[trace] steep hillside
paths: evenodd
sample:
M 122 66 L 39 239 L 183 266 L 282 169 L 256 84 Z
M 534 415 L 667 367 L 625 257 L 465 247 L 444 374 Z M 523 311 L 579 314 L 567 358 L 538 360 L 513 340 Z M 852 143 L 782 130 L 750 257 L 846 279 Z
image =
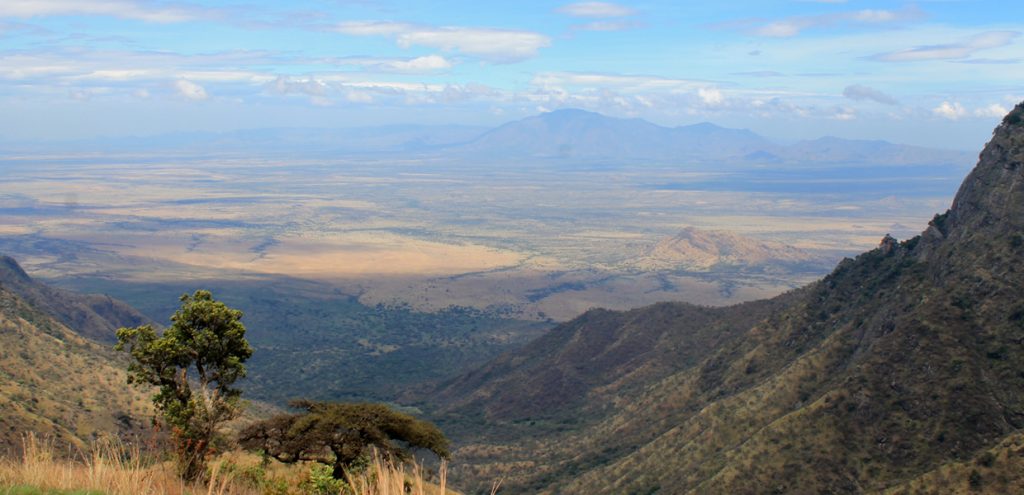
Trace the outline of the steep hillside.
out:
M 472 430 L 460 433 L 463 447 L 456 454 L 468 465 L 457 476 L 482 483 L 504 474 L 510 491 L 525 493 L 946 493 L 966 490 L 996 492 L 1020 482 L 1014 468 L 1024 417 L 1024 275 L 1024 103 L 1003 120 L 946 214 L 936 216 L 922 235 L 901 243 L 887 236 L 877 249 L 844 261 L 824 280 L 774 300 L 723 309 L 712 318 L 700 318 L 698 309 L 681 307 L 670 314 L 661 305 L 629 313 L 593 312 L 552 331 L 551 336 L 466 377 L 438 395 L 445 404 L 463 405 L 468 416 L 477 411 L 486 429 L 496 432 L 514 420 L 553 411 L 585 421 L 564 421 L 553 428 L 521 422 L 508 440 Z M 629 380 L 631 370 L 655 367 L 651 351 L 673 343 L 691 353 L 672 360 L 675 370 L 643 376 L 630 387 L 606 389 L 607 385 Z M 744 314 L 756 320 L 740 329 L 719 324 Z M 497 396 L 515 415 L 476 399 Z M 595 375 L 601 379 L 567 381 L 556 378 Z M 601 362 L 611 349 L 618 351 L 611 366 Z M 629 342 L 655 342 L 659 345 L 630 347 Z
M 0 255 L 0 285 L 18 296 L 34 308 L 50 316 L 81 335 L 99 342 L 112 342 L 116 340 L 115 333 L 118 328 L 139 326 L 151 322 L 148 318 L 123 302 L 102 295 L 88 294 L 81 294 L 52 287 L 34 280 L 10 257 Z
M 0 285 L 0 452 L 19 447 L 22 434 L 32 432 L 51 437 L 60 443 L 78 445 L 103 434 L 130 434 L 139 430 L 152 415 L 152 406 L 146 395 L 126 384 L 125 362 L 108 347 L 85 339 L 49 315 L 30 304 L 10 290 L 5 285 Z

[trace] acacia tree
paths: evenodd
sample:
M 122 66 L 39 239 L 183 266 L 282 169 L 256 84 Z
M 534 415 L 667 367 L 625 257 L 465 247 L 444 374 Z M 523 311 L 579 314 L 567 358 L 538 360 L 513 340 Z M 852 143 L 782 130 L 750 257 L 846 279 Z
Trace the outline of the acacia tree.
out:
M 198 290 L 191 296 L 187 294 L 181 297 L 181 306 L 171 318 L 172 325 L 161 334 L 150 325 L 118 329 L 115 350 L 128 352 L 133 360 L 128 369 L 128 383 L 140 385 L 155 386 L 159 389 L 153 398 L 156 409 L 170 427 L 180 474 L 186 480 L 195 480 L 204 475 L 211 442 L 219 425 L 236 417 L 240 411 L 240 390 L 231 386 L 246 373 L 243 363 L 254 353 L 245 338 L 246 329 L 240 321 L 242 313 L 214 299 L 210 291 Z
M 345 470 L 366 454 L 370 448 L 376 448 L 386 457 L 400 461 L 408 458 L 410 448 L 424 448 L 444 459 L 449 458 L 448 441 L 440 430 L 433 424 L 396 411 L 383 404 L 361 403 L 331 403 L 300 400 L 289 403 L 293 407 L 307 411 L 299 414 L 282 414 L 250 425 L 240 432 L 239 441 L 244 448 L 261 451 L 283 462 L 314 461 L 332 466 L 334 479 L 344 479 Z

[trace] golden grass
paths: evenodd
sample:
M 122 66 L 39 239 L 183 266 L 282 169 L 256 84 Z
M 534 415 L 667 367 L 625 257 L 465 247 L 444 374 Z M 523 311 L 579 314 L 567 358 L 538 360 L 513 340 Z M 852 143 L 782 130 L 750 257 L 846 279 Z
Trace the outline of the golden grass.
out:
M 403 495 L 407 494 L 418 495 L 444 495 L 454 492 L 447 491 L 447 468 L 444 462 L 439 471 L 439 482 L 435 485 L 425 482 L 425 474 L 421 466 L 414 463 L 410 465 L 408 471 L 405 465 L 397 465 L 378 456 L 374 456 L 374 460 L 365 471 L 356 476 L 348 476 L 346 480 L 351 488 L 353 495 Z
M 70 459 L 60 455 L 55 443 L 30 433 L 23 438 L 21 459 L 0 460 L 0 487 L 29 486 L 45 491 L 52 490 L 78 490 L 115 495 L 161 494 L 176 495 L 208 493 L 223 495 L 243 492 L 230 490 L 228 480 L 218 478 L 215 467 L 211 482 L 204 486 L 186 484 L 177 476 L 172 463 L 146 463 L 143 456 L 137 447 L 131 447 L 117 441 L 102 441 L 96 444 L 88 451 L 81 451 Z
M 268 491 L 267 486 L 261 486 L 239 476 L 237 470 L 230 467 L 235 458 L 225 456 L 211 462 L 209 480 L 199 483 L 186 483 L 179 478 L 172 462 L 149 462 L 138 448 L 115 440 L 97 442 L 89 451 L 80 451 L 70 457 L 63 455 L 56 443 L 29 433 L 23 437 L 22 455 L 18 458 L 0 460 L 0 494 L 14 487 L 31 487 L 43 492 L 56 491 L 94 492 L 109 495 L 260 495 L 264 493 L 304 494 L 306 490 L 302 485 L 305 477 L 299 472 L 308 466 L 281 466 L 290 471 L 281 478 L 289 481 L 284 491 Z M 447 464 L 442 462 L 435 482 L 430 481 L 423 467 L 418 464 L 395 464 L 376 455 L 369 467 L 362 472 L 347 476 L 348 488 L 341 489 L 338 495 L 448 495 L 457 493 L 447 489 Z M 492 495 L 498 492 L 495 484 Z

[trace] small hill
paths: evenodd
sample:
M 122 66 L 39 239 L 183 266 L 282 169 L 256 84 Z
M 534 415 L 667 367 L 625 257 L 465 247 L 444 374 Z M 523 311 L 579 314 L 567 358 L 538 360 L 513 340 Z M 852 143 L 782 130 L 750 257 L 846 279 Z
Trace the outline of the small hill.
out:
M 878 248 L 842 262 L 823 280 L 771 300 L 712 310 L 680 304 L 663 304 L 625 313 L 595 310 L 556 328 L 537 342 L 468 374 L 437 391 L 433 405 L 439 416 L 458 426 L 459 456 L 465 467 L 452 475 L 478 488 L 504 475 L 506 493 L 618 494 L 623 493 L 722 494 L 805 493 L 1004 493 L 1022 485 L 1018 460 L 1024 424 L 1024 250 L 1024 102 L 1002 120 L 947 212 L 935 217 L 920 236 L 901 242 L 887 236 Z
M 26 301 L 5 285 L 0 285 L 0 405 L 0 450 L 16 450 L 20 445 L 22 435 L 31 432 L 50 437 L 61 444 L 81 445 L 102 435 L 127 435 L 138 433 L 152 415 L 152 404 L 144 393 L 127 385 L 124 358 L 114 353 L 109 347 L 86 339 L 49 314 Z M 8 258 L 4 262 L 8 270 L 21 270 Z
M 131 327 L 152 323 L 150 319 L 125 303 L 103 295 L 89 294 L 85 295 L 49 286 L 34 280 L 25 272 L 13 258 L 0 255 L 0 286 L 17 295 L 27 304 L 55 319 L 78 334 L 98 342 L 109 343 L 116 341 L 116 329 L 123 327 Z
M 821 262 L 821 258 L 805 251 L 777 242 L 762 240 L 725 231 L 711 231 L 688 227 L 675 236 L 664 239 L 647 249 L 640 257 L 628 264 L 646 270 L 670 270 L 707 271 L 717 268 L 755 268 L 770 269 L 775 266 L 796 266 L 807 263 Z

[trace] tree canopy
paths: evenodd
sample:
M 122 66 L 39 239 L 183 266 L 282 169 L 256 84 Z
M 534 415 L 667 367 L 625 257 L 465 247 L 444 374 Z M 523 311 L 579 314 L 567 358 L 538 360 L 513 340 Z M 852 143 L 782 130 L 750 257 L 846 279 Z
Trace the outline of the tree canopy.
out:
M 132 359 L 128 372 L 128 383 L 156 386 L 158 390 L 153 399 L 157 409 L 170 427 L 176 443 L 179 467 L 184 478 L 191 480 L 203 475 L 209 447 L 219 425 L 238 416 L 241 391 L 232 385 L 247 372 L 243 363 L 254 353 L 245 338 L 246 329 L 241 322 L 242 313 L 214 299 L 210 291 L 198 290 L 194 294 L 181 296 L 181 306 L 171 318 L 172 325 L 161 334 L 151 325 L 118 329 L 116 350 L 128 352 Z
M 263 451 L 282 462 L 315 461 L 333 466 L 335 479 L 343 479 L 345 470 L 374 447 L 387 457 L 399 460 L 407 459 L 411 448 L 427 449 L 442 458 L 449 458 L 449 442 L 440 430 L 431 423 L 394 410 L 384 404 L 360 403 L 331 403 L 300 400 L 291 402 L 291 406 L 306 411 L 298 414 L 282 414 L 250 425 L 240 433 L 239 440 L 243 447 Z

